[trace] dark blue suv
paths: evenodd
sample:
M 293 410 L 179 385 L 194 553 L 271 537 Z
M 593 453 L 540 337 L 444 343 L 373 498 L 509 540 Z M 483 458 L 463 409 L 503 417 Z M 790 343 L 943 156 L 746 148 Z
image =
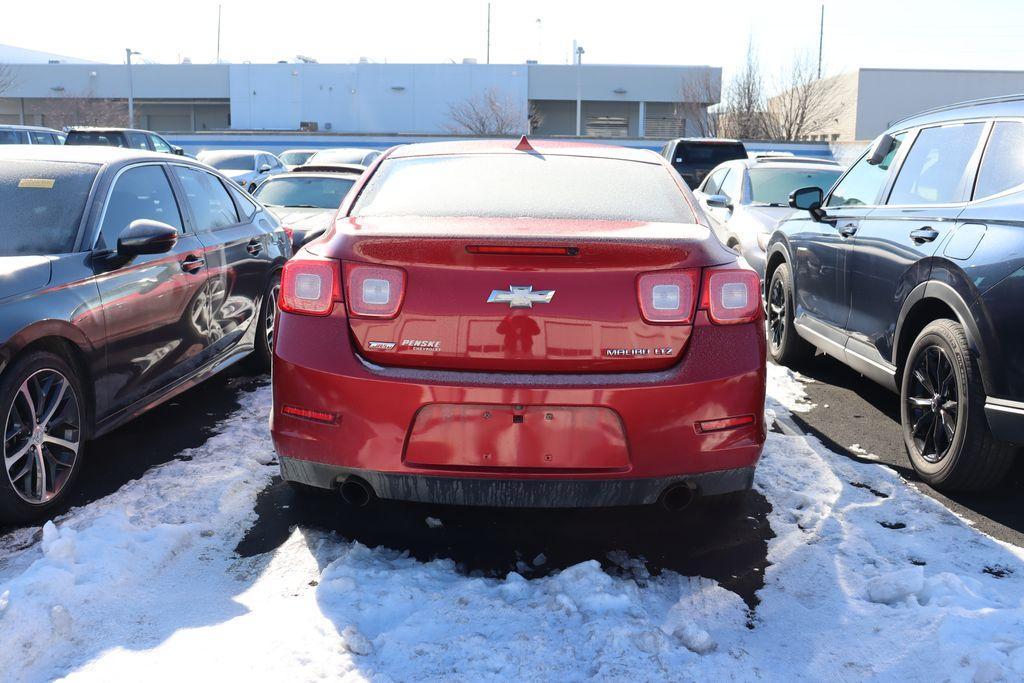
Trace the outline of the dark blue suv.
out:
M 797 189 L 790 197 L 790 206 L 802 210 L 780 225 L 768 243 L 765 283 L 770 354 L 776 362 L 791 365 L 816 348 L 900 394 L 903 436 L 913 467 L 927 483 L 945 490 L 979 490 L 996 484 L 1010 468 L 1024 435 L 1024 95 L 964 103 L 932 110 L 898 122 L 877 139 L 827 194 L 816 188 Z

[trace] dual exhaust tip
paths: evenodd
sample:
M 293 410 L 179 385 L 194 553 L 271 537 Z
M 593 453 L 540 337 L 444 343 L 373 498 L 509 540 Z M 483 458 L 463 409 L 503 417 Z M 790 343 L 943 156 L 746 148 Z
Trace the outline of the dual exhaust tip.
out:
M 370 484 L 358 476 L 350 476 L 339 486 L 339 491 L 342 498 L 346 503 L 354 507 L 364 507 L 376 496 Z M 663 509 L 669 512 L 679 512 L 689 507 L 695 497 L 695 491 L 684 482 L 669 485 L 659 496 L 658 502 Z

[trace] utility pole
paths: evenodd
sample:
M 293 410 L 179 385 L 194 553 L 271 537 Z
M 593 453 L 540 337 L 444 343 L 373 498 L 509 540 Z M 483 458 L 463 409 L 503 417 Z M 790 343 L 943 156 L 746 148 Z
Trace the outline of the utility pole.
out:
M 129 86 L 128 103 L 129 128 L 134 128 L 135 123 L 134 110 L 134 92 L 133 81 L 132 64 L 131 59 L 133 55 L 140 55 L 141 53 L 126 47 L 126 60 Z
M 823 2 L 821 8 L 819 35 L 819 47 L 817 71 L 817 76 L 820 80 L 822 73 L 823 38 L 824 22 L 824 14 L 825 8 Z
M 581 78 L 582 56 L 585 50 L 574 39 L 573 44 L 573 52 L 576 69 L 577 82 L 576 103 L 576 136 L 580 138 L 582 128 L 581 124 L 582 120 L 582 82 Z
M 221 16 L 222 6 L 218 3 L 218 15 L 217 30 L 216 53 L 216 63 L 220 64 L 221 58 Z
M 486 37 L 486 64 L 490 64 L 490 55 L 491 33 L 491 3 L 487 2 L 487 14 Z

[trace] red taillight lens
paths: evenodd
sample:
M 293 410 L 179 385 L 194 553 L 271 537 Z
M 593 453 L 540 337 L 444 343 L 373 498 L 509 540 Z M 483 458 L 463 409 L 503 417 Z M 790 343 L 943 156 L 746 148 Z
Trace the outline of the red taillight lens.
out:
M 638 298 L 642 315 L 647 322 L 660 323 L 688 324 L 692 322 L 696 303 L 699 280 L 699 268 L 686 270 L 655 272 L 640 275 L 637 281 Z
M 718 324 L 736 324 L 753 322 L 761 316 L 760 282 L 758 276 L 753 270 L 741 269 L 710 268 L 705 270 L 702 303 L 702 308 L 706 309 L 712 322 Z
M 294 243 L 294 228 L 287 226 L 282 226 L 282 229 L 285 233 L 288 239 L 289 243 Z
M 333 260 L 306 257 L 289 260 L 285 265 L 282 272 L 279 302 L 282 311 L 312 315 L 327 315 L 331 312 L 334 302 L 341 300 L 339 263 Z
M 359 317 L 392 318 L 398 314 L 405 294 L 405 273 L 402 269 L 382 266 L 358 264 L 345 262 L 346 299 L 350 315 Z

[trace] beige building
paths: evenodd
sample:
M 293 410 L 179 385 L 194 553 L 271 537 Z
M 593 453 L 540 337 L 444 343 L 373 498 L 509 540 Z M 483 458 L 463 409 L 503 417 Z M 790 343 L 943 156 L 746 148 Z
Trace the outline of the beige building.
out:
M 966 100 L 1010 94 L 1024 93 L 1024 71 L 996 71 L 864 68 L 830 78 L 835 91 L 836 106 L 829 107 L 835 112 L 802 139 L 812 141 L 847 142 L 871 140 L 899 119 L 921 111 Z

